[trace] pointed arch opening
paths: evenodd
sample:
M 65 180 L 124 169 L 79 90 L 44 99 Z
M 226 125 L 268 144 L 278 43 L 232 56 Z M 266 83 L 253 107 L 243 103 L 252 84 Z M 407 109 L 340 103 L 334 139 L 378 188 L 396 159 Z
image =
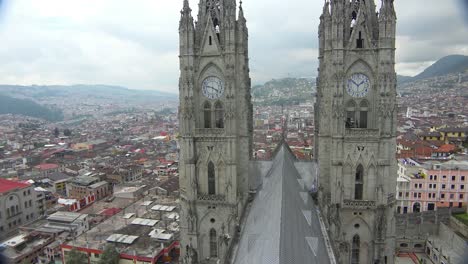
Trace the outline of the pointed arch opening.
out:
M 368 120 L 369 104 L 366 99 L 360 102 L 360 109 L 359 124 L 359 128 L 368 128 Z
M 224 128 L 224 108 L 221 102 L 217 101 L 215 105 L 215 124 L 216 128 Z
M 360 239 L 359 235 L 355 235 L 353 238 L 352 242 L 351 257 L 351 264 L 359 264 L 360 258 Z
M 363 194 L 364 176 L 364 169 L 362 165 L 361 164 L 357 167 L 355 177 L 355 192 L 354 199 L 357 200 L 362 200 L 363 198 Z
M 346 128 L 356 128 L 356 103 L 352 100 L 350 100 L 346 105 Z
M 217 233 L 215 229 L 211 229 L 210 232 L 209 236 L 210 250 L 210 257 L 213 258 L 217 258 L 218 256 L 217 238 Z
M 215 195 L 216 193 L 216 182 L 215 167 L 213 163 L 213 162 L 210 161 L 208 165 L 208 194 L 211 195 Z
M 205 102 L 204 105 L 204 124 L 204 128 L 211 128 L 211 104 L 209 102 Z

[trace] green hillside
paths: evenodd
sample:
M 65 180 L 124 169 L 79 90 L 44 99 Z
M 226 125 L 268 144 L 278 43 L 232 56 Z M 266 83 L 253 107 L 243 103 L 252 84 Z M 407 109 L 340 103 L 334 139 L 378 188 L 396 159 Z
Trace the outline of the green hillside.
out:
M 63 115 L 60 110 L 50 109 L 38 104 L 31 100 L 21 99 L 15 98 L 0 94 L 0 114 L 16 114 L 45 119 L 51 121 L 59 121 L 63 120 Z

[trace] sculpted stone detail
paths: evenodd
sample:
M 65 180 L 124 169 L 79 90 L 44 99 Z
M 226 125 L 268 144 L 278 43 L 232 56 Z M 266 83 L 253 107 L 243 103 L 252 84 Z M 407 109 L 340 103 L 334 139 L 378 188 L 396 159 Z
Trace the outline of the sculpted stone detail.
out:
M 371 201 L 353 200 L 344 200 L 343 202 L 343 206 L 347 208 L 362 209 L 368 209 L 375 208 L 376 206 L 376 201 Z

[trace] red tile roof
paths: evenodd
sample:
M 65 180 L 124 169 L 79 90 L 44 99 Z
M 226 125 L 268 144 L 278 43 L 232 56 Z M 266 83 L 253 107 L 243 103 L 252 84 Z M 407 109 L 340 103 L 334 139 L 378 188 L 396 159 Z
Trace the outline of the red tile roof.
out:
M 59 166 L 56 164 L 40 164 L 36 166 L 33 168 L 38 169 L 43 171 L 48 170 L 57 169 Z
M 447 145 L 442 145 L 437 151 L 437 152 L 442 153 L 450 153 L 455 151 L 456 150 L 456 146 L 449 144 L 445 144 Z
M 104 210 L 99 214 L 107 216 L 112 216 L 120 212 L 121 211 L 123 210 L 119 208 L 109 208 Z
M 30 186 L 30 184 L 8 180 L 4 179 L 0 179 L 0 193 L 5 193 L 11 191 L 15 189 L 21 189 L 26 188 Z

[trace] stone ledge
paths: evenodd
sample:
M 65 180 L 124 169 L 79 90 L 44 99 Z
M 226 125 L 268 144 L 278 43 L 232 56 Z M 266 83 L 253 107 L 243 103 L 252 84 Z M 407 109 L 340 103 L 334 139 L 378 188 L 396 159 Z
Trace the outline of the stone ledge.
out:
M 344 200 L 343 203 L 343 208 L 347 208 L 364 209 L 375 209 L 376 207 L 376 201 L 358 200 Z

